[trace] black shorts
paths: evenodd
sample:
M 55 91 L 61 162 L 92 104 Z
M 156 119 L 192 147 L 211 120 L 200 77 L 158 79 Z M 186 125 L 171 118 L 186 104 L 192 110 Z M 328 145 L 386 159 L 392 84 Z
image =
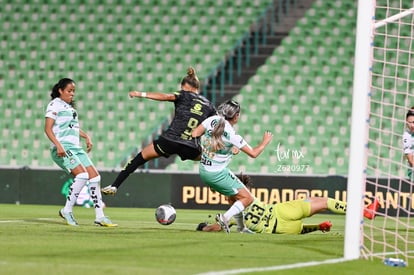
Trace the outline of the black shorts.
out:
M 196 160 L 200 155 L 200 150 L 189 146 L 168 140 L 161 136 L 159 136 L 158 139 L 154 140 L 153 143 L 155 151 L 160 155 L 165 157 L 167 158 L 175 154 L 179 156 L 182 160 Z

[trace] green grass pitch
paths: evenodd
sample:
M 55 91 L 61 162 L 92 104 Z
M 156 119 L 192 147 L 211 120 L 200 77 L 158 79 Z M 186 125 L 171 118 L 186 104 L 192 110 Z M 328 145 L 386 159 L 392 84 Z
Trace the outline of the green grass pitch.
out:
M 25 205 L 0 204 L 0 274 L 161 274 L 209 274 L 213 275 L 238 274 L 405 274 L 414 274 L 414 269 L 411 265 L 405 268 L 384 266 L 380 260 L 360 260 L 336 263 L 330 263 L 330 259 L 343 258 L 344 227 L 345 217 L 337 215 L 317 215 L 306 220 L 307 223 L 317 223 L 330 219 L 334 225 L 330 233 L 315 232 L 305 235 L 290 236 L 286 235 L 223 233 L 207 233 L 194 231 L 199 222 L 212 220 L 217 211 L 177 209 L 177 219 L 172 225 L 164 226 L 157 223 L 154 217 L 155 209 L 131 208 L 106 208 L 105 213 L 120 226 L 114 229 L 93 226 L 94 210 L 76 206 L 74 214 L 81 226 L 75 228 L 66 225 L 58 215 L 59 206 Z M 314 262 L 315 266 L 305 266 Z

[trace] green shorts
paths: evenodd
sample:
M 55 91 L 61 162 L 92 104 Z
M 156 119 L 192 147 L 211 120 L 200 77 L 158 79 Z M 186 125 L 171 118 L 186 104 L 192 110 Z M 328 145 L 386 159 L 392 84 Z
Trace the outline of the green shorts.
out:
M 226 196 L 233 196 L 238 194 L 238 190 L 244 188 L 243 184 L 229 169 L 225 168 L 224 170 L 216 172 L 211 172 L 207 171 L 200 165 L 199 169 L 200 175 L 201 180 L 207 185 L 217 192 Z
M 276 234 L 301 234 L 303 227 L 303 219 L 309 217 L 311 212 L 311 205 L 310 201 L 306 200 L 295 200 L 276 204 L 273 208 L 274 209 L 277 220 Z
M 79 147 L 71 147 L 63 145 L 66 152 L 67 156 L 62 158 L 57 156 L 57 151 L 55 147 L 51 151 L 51 155 L 54 162 L 61 168 L 69 173 L 75 168 L 80 165 L 84 165 L 82 166 L 87 167 L 92 166 L 93 164 L 86 152 L 83 149 Z

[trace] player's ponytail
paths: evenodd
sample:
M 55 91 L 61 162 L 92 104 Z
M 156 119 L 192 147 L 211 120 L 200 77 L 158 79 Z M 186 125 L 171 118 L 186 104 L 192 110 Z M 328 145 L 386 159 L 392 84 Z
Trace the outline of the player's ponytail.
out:
M 220 116 L 220 118 L 216 123 L 213 128 L 211 132 L 211 142 L 210 147 L 213 152 L 223 149 L 225 146 L 222 136 L 223 136 L 225 127 L 225 120 L 229 120 L 233 119 L 236 115 L 240 113 L 240 104 L 233 100 L 228 100 L 220 105 L 218 108 L 218 112 Z
M 219 117 L 221 118 L 219 119 L 214 127 L 211 132 L 211 143 L 210 147 L 212 152 L 215 152 L 224 148 L 225 146 L 222 136 L 223 136 L 225 127 L 225 120 L 223 117 Z
M 52 91 L 50 95 L 52 99 L 54 99 L 60 96 L 59 90 L 59 86 L 58 84 L 60 83 L 57 83 L 53 86 Z
M 222 116 L 227 120 L 229 120 L 233 119 L 236 115 L 240 113 L 241 108 L 239 103 L 233 100 L 227 100 L 227 101 L 221 104 L 218 108 L 218 113 Z
M 195 69 L 193 67 L 189 67 L 187 70 L 187 75 L 190 77 L 195 77 L 196 75 Z
M 196 72 L 194 68 L 193 67 L 189 67 L 187 70 L 187 76 L 182 79 L 181 84 L 181 85 L 188 84 L 192 87 L 197 89 L 198 91 L 200 84 L 200 82 L 196 74 Z

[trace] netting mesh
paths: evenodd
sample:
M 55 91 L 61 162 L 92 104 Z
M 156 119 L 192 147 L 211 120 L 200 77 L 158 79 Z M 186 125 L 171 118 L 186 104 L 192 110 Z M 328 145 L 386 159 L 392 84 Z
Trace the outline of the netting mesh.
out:
M 366 200 L 371 202 L 375 195 L 379 200 L 381 206 L 376 219 L 372 221 L 365 221 L 364 232 L 363 255 L 371 257 L 397 257 L 407 261 L 414 258 L 414 207 L 413 182 L 408 175 L 410 168 L 403 150 L 403 134 L 406 129 L 406 113 L 414 104 L 414 18 L 411 10 L 414 6 L 414 1 L 393 1 L 382 0 L 376 2 L 375 15 L 376 27 L 373 31 L 373 54 L 369 130 L 368 144 Z

